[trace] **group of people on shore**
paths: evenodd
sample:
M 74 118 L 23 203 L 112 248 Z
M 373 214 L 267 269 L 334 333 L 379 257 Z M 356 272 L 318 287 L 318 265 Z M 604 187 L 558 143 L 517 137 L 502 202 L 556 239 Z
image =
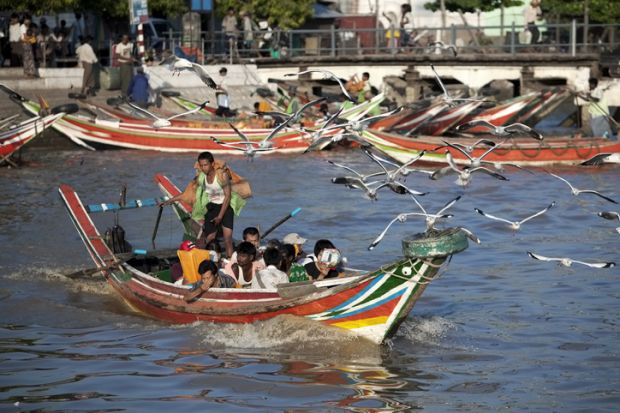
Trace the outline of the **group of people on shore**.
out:
M 66 21 L 62 20 L 59 26 L 50 29 L 45 18 L 39 19 L 39 24 L 34 23 L 30 14 L 25 13 L 21 15 L 13 12 L 9 18 L 8 31 L 8 42 L 3 42 L 5 48 L 0 55 L 0 66 L 23 67 L 26 77 L 38 77 L 37 67 L 55 67 L 58 59 L 67 57 L 69 53 L 69 39 L 72 32 L 71 28 L 67 26 Z
M 178 252 L 180 264 L 171 270 L 173 281 L 194 286 L 187 296 L 188 301 L 197 298 L 200 294 L 198 290 L 203 292 L 214 286 L 221 287 L 274 288 L 277 284 L 308 280 L 319 280 L 340 275 L 341 255 L 332 242 L 324 239 L 317 241 L 311 254 L 304 258 L 303 247 L 307 240 L 296 233 L 287 234 L 282 241 L 270 240 L 265 247 L 261 247 L 261 238 L 259 230 L 254 227 L 248 227 L 243 232 L 243 240 L 234 247 L 233 242 L 234 217 L 239 214 L 245 203 L 242 197 L 244 191 L 234 189 L 232 172 L 220 162 L 216 162 L 211 152 L 201 152 L 195 166 L 197 173 L 184 192 L 165 201 L 160 206 L 169 205 L 179 201 L 189 202 L 192 206 L 192 217 L 199 227 L 196 243 L 185 241 L 180 247 Z M 216 237 L 221 233 L 224 244 L 224 251 L 220 249 Z

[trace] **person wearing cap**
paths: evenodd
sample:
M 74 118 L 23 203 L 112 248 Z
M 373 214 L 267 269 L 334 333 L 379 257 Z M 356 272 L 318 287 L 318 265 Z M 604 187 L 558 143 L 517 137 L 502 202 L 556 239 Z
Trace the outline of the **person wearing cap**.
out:
M 129 99 L 137 105 L 143 108 L 147 108 L 149 95 L 149 82 L 148 77 L 145 73 L 143 66 L 138 66 L 136 70 L 136 74 L 131 80 L 128 89 L 128 95 Z
M 310 280 L 321 280 L 325 278 L 334 278 L 339 276 L 342 271 L 338 268 L 341 263 L 341 255 L 339 251 L 332 242 L 326 239 L 320 239 L 315 243 L 314 250 L 312 255 L 308 255 L 302 263 Z
M 283 244 L 292 244 L 295 248 L 295 261 L 302 256 L 303 252 L 303 245 L 308 241 L 297 233 L 288 233 L 283 239 Z
M 184 297 L 185 301 L 190 302 L 194 301 L 211 288 L 235 288 L 236 282 L 232 277 L 219 271 L 217 266 L 212 260 L 203 260 L 198 267 L 198 271 L 200 275 L 200 280 L 194 284 L 191 290 L 186 293 Z

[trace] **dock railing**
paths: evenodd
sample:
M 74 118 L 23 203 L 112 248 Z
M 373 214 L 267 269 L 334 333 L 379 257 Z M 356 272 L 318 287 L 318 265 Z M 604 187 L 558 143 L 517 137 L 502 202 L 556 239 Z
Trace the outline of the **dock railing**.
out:
M 480 54 L 484 55 L 529 53 L 567 55 L 577 56 L 581 54 L 620 52 L 619 24 L 600 25 L 572 22 L 564 24 L 546 24 L 538 26 L 540 34 L 538 43 L 531 43 L 531 35 L 521 26 L 482 26 L 452 25 L 443 29 L 439 27 L 427 27 L 419 28 L 406 35 L 397 30 L 380 28 L 370 29 L 339 28 L 335 26 L 321 30 L 284 30 L 257 31 L 253 33 L 254 40 L 247 46 L 241 38 L 227 43 L 223 32 L 202 32 L 199 39 L 192 41 L 184 40 L 181 32 L 168 32 L 162 48 L 173 51 L 178 47 L 201 63 L 216 61 L 224 63 L 246 63 L 261 59 L 284 59 L 296 57 L 330 57 L 364 55 L 412 55 L 453 54 L 452 48 L 440 48 L 432 45 L 439 40 L 445 45 L 454 45 L 457 55 Z

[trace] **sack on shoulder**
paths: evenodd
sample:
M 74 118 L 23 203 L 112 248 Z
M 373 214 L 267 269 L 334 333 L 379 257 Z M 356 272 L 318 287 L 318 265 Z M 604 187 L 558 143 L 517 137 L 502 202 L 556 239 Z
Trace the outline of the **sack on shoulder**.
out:
M 238 194 L 241 198 L 246 199 L 252 196 L 252 192 L 251 187 L 248 181 L 243 177 L 239 175 L 227 166 L 225 162 L 220 160 L 214 160 L 214 166 L 216 170 L 216 173 L 220 174 L 227 173 L 231 181 L 231 187 L 232 191 Z

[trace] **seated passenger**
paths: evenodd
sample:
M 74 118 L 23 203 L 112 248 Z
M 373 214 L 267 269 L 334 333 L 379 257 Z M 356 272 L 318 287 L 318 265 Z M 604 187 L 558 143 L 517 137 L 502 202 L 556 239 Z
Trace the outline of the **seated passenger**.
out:
M 295 262 L 304 254 L 303 249 L 303 245 L 308 241 L 297 233 L 288 233 L 283 239 L 283 244 L 292 244 L 295 248 L 296 251 L 295 256 Z
M 210 260 L 203 260 L 198 267 L 198 271 L 200 275 L 200 280 L 193 285 L 193 288 L 184 295 L 184 301 L 191 302 L 197 299 L 205 292 L 209 290 L 209 288 L 234 288 L 237 282 L 229 275 L 219 272 L 216 263 Z
M 296 262 L 297 254 L 297 250 L 295 246 L 291 244 L 283 244 L 280 249 L 282 257 L 282 262 L 279 269 L 288 274 L 289 282 L 293 282 L 304 281 L 309 280 L 305 270 L 304 266 Z
M 223 267 L 223 271 L 227 274 L 233 276 L 241 287 L 250 287 L 253 278 L 261 264 L 255 260 L 257 252 L 255 246 L 251 243 L 247 241 L 243 241 L 237 245 L 236 252 L 237 252 L 236 263 L 231 260 L 226 261 Z
M 322 238 L 315 243 L 313 255 L 308 255 L 302 263 L 304 266 L 308 277 L 313 280 L 321 280 L 325 278 L 333 278 L 338 277 L 341 271 L 338 268 L 341 258 L 339 250 L 335 248 L 334 244 L 330 241 Z
M 257 274 L 253 277 L 251 286 L 254 288 L 276 288 L 276 284 L 288 283 L 288 275 L 279 269 L 282 259 L 280 251 L 276 248 L 268 247 L 265 251 L 263 255 L 267 267 L 257 272 Z
M 262 257 L 262 253 L 260 245 L 261 238 L 259 230 L 255 227 L 246 227 L 243 231 L 242 236 L 243 240 L 251 243 L 255 246 L 257 253 L 257 260 L 261 267 L 257 269 L 259 270 L 265 268 L 264 260 L 263 262 Z M 230 258 L 231 263 L 237 262 L 237 254 L 235 250 Z

